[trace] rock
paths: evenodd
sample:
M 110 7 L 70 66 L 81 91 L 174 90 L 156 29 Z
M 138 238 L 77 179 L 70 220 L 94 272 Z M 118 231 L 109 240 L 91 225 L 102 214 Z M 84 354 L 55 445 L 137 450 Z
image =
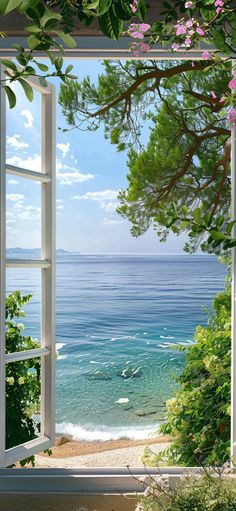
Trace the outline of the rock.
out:
M 112 379 L 112 378 L 109 373 L 104 372 L 106 371 L 101 371 L 97 370 L 97 371 L 91 373 L 87 373 L 86 376 L 89 380 L 95 380 L 108 381 Z
M 146 415 L 145 411 L 143 410 L 135 410 L 135 415 L 142 417 Z
M 153 415 L 157 413 L 157 410 L 155 409 L 149 409 L 151 410 L 147 410 L 145 414 L 146 415 Z
M 115 402 L 119 404 L 124 404 L 130 401 L 129 400 L 128 398 L 120 398 Z
M 55 441 L 55 446 L 58 447 L 64 445 L 66 443 L 70 442 L 72 438 L 64 436 L 59 436 L 61 437 L 57 437 Z

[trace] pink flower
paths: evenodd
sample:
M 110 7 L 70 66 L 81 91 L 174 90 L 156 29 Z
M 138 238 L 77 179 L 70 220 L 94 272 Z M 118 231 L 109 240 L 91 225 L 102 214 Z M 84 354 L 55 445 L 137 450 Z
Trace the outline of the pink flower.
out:
M 195 66 L 195 63 L 193 62 L 192 61 L 191 65 L 194 69 Z
M 191 40 L 188 36 L 185 40 L 185 45 L 186 47 L 190 47 L 191 45 Z
M 136 6 L 134 4 L 130 4 L 131 10 L 134 14 L 136 11 Z
M 131 24 L 129 27 L 129 28 L 128 32 L 131 37 L 138 39 L 142 39 L 144 38 L 144 34 L 148 29 L 149 31 L 150 25 L 148 24 L 143 23 L 139 24 Z
M 219 101 L 220 103 L 224 103 L 226 98 L 224 97 L 225 96 L 221 97 Z
M 178 50 L 179 46 L 179 44 L 175 43 L 174 44 L 173 43 L 171 47 L 174 51 Z
M 178 36 L 184 34 L 186 34 L 187 30 L 185 25 L 181 24 L 179 24 L 175 26 L 176 30 L 176 35 Z
M 197 27 L 196 32 L 201 36 L 205 36 L 205 32 L 201 27 Z
M 151 48 L 149 44 L 145 43 L 141 43 L 140 48 L 140 49 L 142 53 L 146 53 L 150 51 Z
M 131 32 L 130 33 L 131 37 L 139 39 L 143 39 L 144 37 L 144 36 L 141 32 L 137 31 L 133 31 Z
M 236 126 L 236 109 L 233 109 L 229 111 L 227 115 L 227 118 L 231 127 L 235 128 Z
M 223 7 L 224 5 L 224 1 L 222 0 L 215 0 L 214 4 L 216 8 L 217 7 Z
M 233 90 L 236 90 L 236 77 L 234 78 L 228 83 L 228 87 Z
M 205 50 L 204 52 L 203 50 L 202 57 L 204 60 L 210 60 L 212 56 L 211 55 L 208 51 Z
M 193 6 L 193 2 L 192 1 L 189 1 L 185 2 L 185 8 L 190 8 L 190 10 Z
M 195 34 L 195 32 L 192 28 L 190 31 L 189 29 L 188 35 L 191 36 Z
M 217 99 L 217 97 L 214 91 L 210 91 L 210 93 L 213 99 Z
M 188 20 L 186 23 L 186 27 L 189 28 L 191 28 L 193 25 L 193 21 L 192 20 Z
M 139 30 L 144 33 L 148 31 L 150 29 L 150 25 L 146 23 L 141 23 L 139 26 Z
M 224 9 L 220 7 L 219 6 L 216 10 L 217 15 L 218 14 L 224 11 Z

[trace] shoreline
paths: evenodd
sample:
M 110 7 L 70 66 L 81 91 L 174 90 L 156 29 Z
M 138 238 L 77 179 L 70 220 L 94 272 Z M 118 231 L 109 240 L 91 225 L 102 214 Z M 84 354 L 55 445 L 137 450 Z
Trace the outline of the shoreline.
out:
M 74 468 L 93 467 L 125 467 L 129 466 L 138 467 L 144 466 L 142 459 L 145 447 L 149 447 L 152 452 L 157 454 L 169 447 L 171 438 L 167 436 L 160 436 L 155 438 L 148 438 L 145 440 L 135 440 L 123 439 L 107 441 L 97 441 L 87 442 L 83 441 L 79 442 L 67 437 L 58 437 L 56 441 L 57 445 L 51 449 L 53 454 L 49 456 L 45 453 L 40 453 L 35 457 L 36 467 Z

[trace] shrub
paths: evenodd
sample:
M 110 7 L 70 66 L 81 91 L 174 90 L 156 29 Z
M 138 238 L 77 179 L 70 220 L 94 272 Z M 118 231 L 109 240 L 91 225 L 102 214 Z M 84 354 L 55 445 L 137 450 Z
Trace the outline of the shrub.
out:
M 33 417 L 34 413 L 38 412 L 40 396 L 40 359 L 36 358 L 18 362 L 13 362 L 6 365 L 6 450 L 36 437 L 39 430 L 39 425 L 37 425 Z M 22 307 L 28 303 L 31 298 L 31 295 L 22 296 L 19 291 L 15 291 L 8 296 L 6 300 L 6 353 L 12 353 L 37 348 L 40 346 L 39 342 L 31 337 L 23 334 L 24 325 L 17 320 L 25 315 Z M 34 463 L 34 456 L 20 462 L 23 465 L 28 462 Z
M 136 511 L 236 511 L 236 488 L 235 479 L 231 479 L 223 476 L 223 474 L 211 474 L 206 472 L 199 476 L 185 476 L 177 485 L 175 489 L 171 489 L 169 484 L 168 477 L 157 477 L 156 481 L 152 478 L 151 484 L 147 489 L 144 496 L 141 498 Z
M 231 295 L 229 283 L 224 291 L 216 295 L 213 304 L 213 310 L 208 312 L 208 318 L 207 327 L 199 326 L 196 331 L 195 336 L 196 343 L 187 348 L 187 355 L 186 364 L 182 374 L 178 379 L 180 387 L 175 396 L 167 402 L 167 421 L 161 428 L 162 433 L 173 436 L 173 441 L 166 454 L 170 463 L 188 466 L 199 465 L 216 465 L 223 464 L 230 456 L 230 431 L 231 357 Z

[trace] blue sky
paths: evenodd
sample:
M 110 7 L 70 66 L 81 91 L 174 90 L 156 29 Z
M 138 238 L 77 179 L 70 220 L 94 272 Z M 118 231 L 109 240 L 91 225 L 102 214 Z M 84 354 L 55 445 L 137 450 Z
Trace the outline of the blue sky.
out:
M 84 253 L 181 253 L 185 238 L 172 235 L 165 244 L 161 244 L 152 229 L 138 239 L 131 237 L 129 222 L 122 219 L 115 211 L 118 191 L 126 186 L 127 167 L 126 163 L 127 153 L 118 153 L 114 145 L 104 138 L 103 128 L 94 133 L 77 131 L 63 133 L 57 130 L 57 247 Z M 7 180 L 7 247 L 17 246 L 31 248 L 40 247 L 40 185 L 35 182 L 8 175 Z M 17 106 L 12 110 L 7 112 L 7 158 L 9 163 L 34 170 L 40 170 L 40 94 L 36 93 L 33 103 L 29 103 L 22 93 L 19 86 L 15 86 L 17 97 Z M 102 69 L 101 62 L 94 60 L 73 61 L 74 72 L 80 79 L 89 73 L 95 82 L 97 75 Z M 57 109 L 57 126 L 65 127 L 65 121 L 58 104 Z M 149 135 L 147 126 L 143 135 L 145 141 Z M 59 90 L 59 80 L 55 79 L 54 82 Z

